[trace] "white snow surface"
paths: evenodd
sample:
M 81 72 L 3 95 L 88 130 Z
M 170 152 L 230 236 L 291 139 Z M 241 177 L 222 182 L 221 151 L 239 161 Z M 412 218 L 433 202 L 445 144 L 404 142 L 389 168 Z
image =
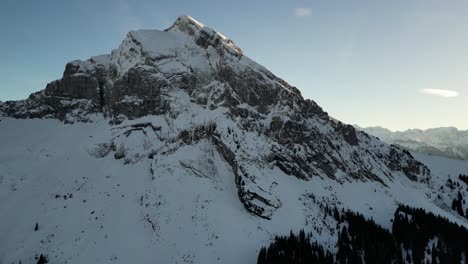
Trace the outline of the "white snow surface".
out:
M 297 231 L 302 228 L 313 233 L 314 237 L 334 252 L 336 223 L 332 217 L 324 217 L 324 206 L 335 206 L 360 212 L 390 230 L 394 211 L 399 203 L 424 208 L 467 227 L 467 221 L 452 212 L 448 206 L 452 199 L 441 194 L 443 199 L 437 199 L 438 190 L 448 178 L 468 171 L 468 162 L 418 155 L 418 159 L 426 163 L 433 172 L 430 184 L 415 183 L 402 176 L 386 187 L 376 182 L 354 182 L 341 184 L 334 180 L 316 177 L 308 182 L 286 175 L 276 167 L 257 172 L 266 174 L 260 186 L 275 193 L 282 204 L 269 221 L 249 214 L 239 201 L 232 171 L 209 140 L 202 140 L 195 144 L 181 146 L 172 151 L 170 147 L 165 155 L 159 155 L 153 160 L 143 156 L 136 161 L 136 157 L 157 140 L 151 140 L 150 133 L 133 133 L 128 137 L 122 137 L 120 129 L 135 123 L 148 122 L 162 127 L 160 136 L 171 136 L 162 118 L 149 116 L 139 120 L 127 121 L 113 128 L 104 120 L 97 118 L 91 123 L 64 124 L 58 121 L 37 119 L 21 120 L 6 118 L 0 122 L 0 181 L 0 263 L 32 263 L 36 254 L 46 254 L 53 263 L 255 263 L 259 248 L 268 244 L 275 234 L 287 234 L 291 230 Z M 101 143 L 108 142 L 111 137 L 117 145 L 122 144 L 132 160 L 125 162 L 115 159 L 112 155 L 96 158 Z M 175 122 L 183 125 L 187 121 L 180 117 Z M 40 230 L 34 231 L 36 221 Z M 255 146 L 246 135 L 245 140 Z

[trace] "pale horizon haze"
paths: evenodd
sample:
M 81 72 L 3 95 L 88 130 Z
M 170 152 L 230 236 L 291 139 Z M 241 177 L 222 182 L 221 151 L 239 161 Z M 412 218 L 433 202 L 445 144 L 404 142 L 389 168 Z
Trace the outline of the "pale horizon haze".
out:
M 40 1 L 4 0 L 0 9 L 0 26 L 2 33 L 0 44 L 0 101 L 25 99 L 32 93 L 44 89 L 48 82 L 61 78 L 66 63 L 73 60 L 85 60 L 92 56 L 109 53 L 119 45 L 128 31 L 138 29 L 166 29 L 181 15 L 189 15 L 230 38 L 251 58 L 299 89 L 304 97 L 315 101 L 332 116 L 346 123 L 362 126 L 381 126 L 392 130 L 421 129 L 452 126 L 468 131 L 468 1 L 410 0 L 380 1 L 363 0 L 355 1 L 244 1 L 161 1 L 139 0 L 68 1 L 48 0 Z

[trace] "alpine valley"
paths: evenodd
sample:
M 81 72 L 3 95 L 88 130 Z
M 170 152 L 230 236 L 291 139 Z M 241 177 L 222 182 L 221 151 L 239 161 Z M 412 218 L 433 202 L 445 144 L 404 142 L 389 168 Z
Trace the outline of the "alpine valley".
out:
M 356 212 L 389 232 L 400 214 L 411 218 L 409 211 L 394 213 L 401 206 L 420 208 L 466 231 L 468 221 L 465 217 L 467 186 L 458 176 L 468 173 L 468 162 L 412 153 L 398 146 L 388 144 L 331 117 L 314 101 L 303 98 L 299 90 L 247 57 L 232 40 L 188 16 L 181 16 L 166 30 L 130 31 L 119 47 L 108 54 L 68 63 L 61 79 L 49 83 L 46 88 L 20 101 L 0 102 L 0 263 L 35 263 L 43 255 L 52 263 L 256 263 L 261 247 L 267 247 L 277 236 L 304 231 L 335 259 L 341 248 L 337 246 L 343 226 L 350 224 L 332 213 Z M 401 248 L 407 263 L 417 263 L 410 245 Z M 443 236 L 430 236 L 422 249 L 431 248 Z M 459 257 L 464 263 L 467 251 L 462 251 Z

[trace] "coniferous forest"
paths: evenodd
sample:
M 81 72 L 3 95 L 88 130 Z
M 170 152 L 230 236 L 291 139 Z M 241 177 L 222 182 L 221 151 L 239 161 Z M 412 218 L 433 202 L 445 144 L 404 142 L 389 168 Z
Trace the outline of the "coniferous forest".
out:
M 468 175 L 460 174 L 459 177 L 459 179 L 467 184 L 468 184 Z
M 340 228 L 337 240 L 337 253 L 333 255 L 314 240 L 311 234 L 306 234 L 302 229 L 298 235 L 292 233 L 288 236 L 277 236 L 269 246 L 261 248 L 258 257 L 258 264 L 264 264 L 289 263 L 293 264 L 306 263 L 337 263 L 341 264 L 356 263 L 459 263 L 468 252 L 468 230 L 439 216 L 417 209 L 406 206 L 399 206 L 395 213 L 391 231 L 381 227 L 372 220 L 367 219 L 362 215 L 349 211 L 339 213 L 337 209 L 334 210 L 334 216 Z
M 333 263 L 333 256 L 328 251 L 324 250 L 322 246 L 315 242 L 311 242 L 311 237 L 301 230 L 298 236 L 291 232 L 289 236 L 276 237 L 275 242 L 271 244 L 268 248 L 262 248 L 259 253 L 258 260 L 258 264 L 271 263 L 325 263 L 323 264 Z

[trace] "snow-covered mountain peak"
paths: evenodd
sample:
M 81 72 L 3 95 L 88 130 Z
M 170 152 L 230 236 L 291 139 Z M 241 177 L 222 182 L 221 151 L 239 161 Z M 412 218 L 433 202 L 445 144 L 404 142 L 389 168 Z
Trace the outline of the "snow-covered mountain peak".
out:
M 170 165 L 204 175 L 209 178 L 216 178 L 216 169 L 210 156 L 219 155 L 233 173 L 240 201 L 250 213 L 269 219 L 282 204 L 274 190 L 275 180 L 269 176 L 277 170 L 302 180 L 309 180 L 314 177 L 329 178 L 338 182 L 365 181 L 378 182 L 385 186 L 402 177 L 418 182 L 427 182 L 430 177 L 430 171 L 407 152 L 384 143 L 332 118 L 312 100 L 304 99 L 299 90 L 247 57 L 227 37 L 186 16 L 182 16 L 166 31 L 152 30 L 130 31 L 119 47 L 107 55 L 96 56 L 84 61 L 74 61 L 67 64 L 62 78 L 51 83 L 42 91 L 23 101 L 0 104 L 0 114 L 16 118 L 54 118 L 68 123 L 91 122 L 106 122 L 113 126 L 111 135 L 89 152 L 94 157 L 101 158 L 110 154 L 127 164 L 135 164 L 147 159 L 155 160 L 152 171 L 160 169 L 166 173 L 162 160 L 172 160 L 169 156 L 189 145 L 194 157 L 173 157 L 180 162 Z
M 205 27 L 205 25 L 190 16 L 186 15 L 181 15 L 183 16 L 178 17 L 171 27 L 170 27 L 165 31 L 170 31 L 179 30 L 179 31 L 188 33 L 192 35 L 197 31 L 198 31 Z
M 17 263 L 21 256 L 31 256 L 39 250 L 53 256 L 53 263 L 101 263 L 107 260 L 113 263 L 150 263 L 156 260 L 161 263 L 251 263 L 258 256 L 253 250 L 241 259 L 238 252 L 256 247 L 276 234 L 304 227 L 323 238 L 338 231 L 336 219 L 332 220 L 330 208 L 351 209 L 364 213 L 388 228 L 396 205 L 416 200 L 416 205 L 453 216 L 448 205 L 457 193 L 451 190 L 438 192 L 447 183 L 446 175 L 465 172 L 466 164 L 437 168 L 432 172 L 407 151 L 397 146 L 387 144 L 331 117 L 314 101 L 303 98 L 299 90 L 246 56 L 227 37 L 184 15 L 166 30 L 139 30 L 129 32 L 120 45 L 110 53 L 68 63 L 62 77 L 25 100 L 0 103 L 0 210 L 0 218 L 9 220 L 0 227 L 0 237 L 6 237 L 0 247 L 0 263 Z M 137 260 L 124 257 L 129 241 L 135 245 Z M 39 222 L 39 229 L 33 232 L 34 222 Z M 32 212 L 30 217 L 24 217 L 23 211 Z M 233 246 L 241 250 L 232 251 Z
M 242 50 L 231 40 L 224 35 L 201 23 L 189 16 L 180 16 L 173 25 L 165 30 L 133 30 L 128 33 L 122 43 L 108 55 L 95 56 L 85 61 L 77 60 L 71 62 L 67 65 L 64 76 L 101 72 L 105 71 L 111 72 L 114 77 L 121 77 L 126 74 L 129 70 L 137 66 L 157 68 L 163 72 L 167 69 L 172 72 L 184 72 L 196 70 L 199 72 L 208 73 L 213 72 L 213 68 L 219 66 L 216 62 L 227 53 L 239 58 L 244 57 L 239 65 L 255 65 L 256 68 L 262 67 L 244 56 Z

